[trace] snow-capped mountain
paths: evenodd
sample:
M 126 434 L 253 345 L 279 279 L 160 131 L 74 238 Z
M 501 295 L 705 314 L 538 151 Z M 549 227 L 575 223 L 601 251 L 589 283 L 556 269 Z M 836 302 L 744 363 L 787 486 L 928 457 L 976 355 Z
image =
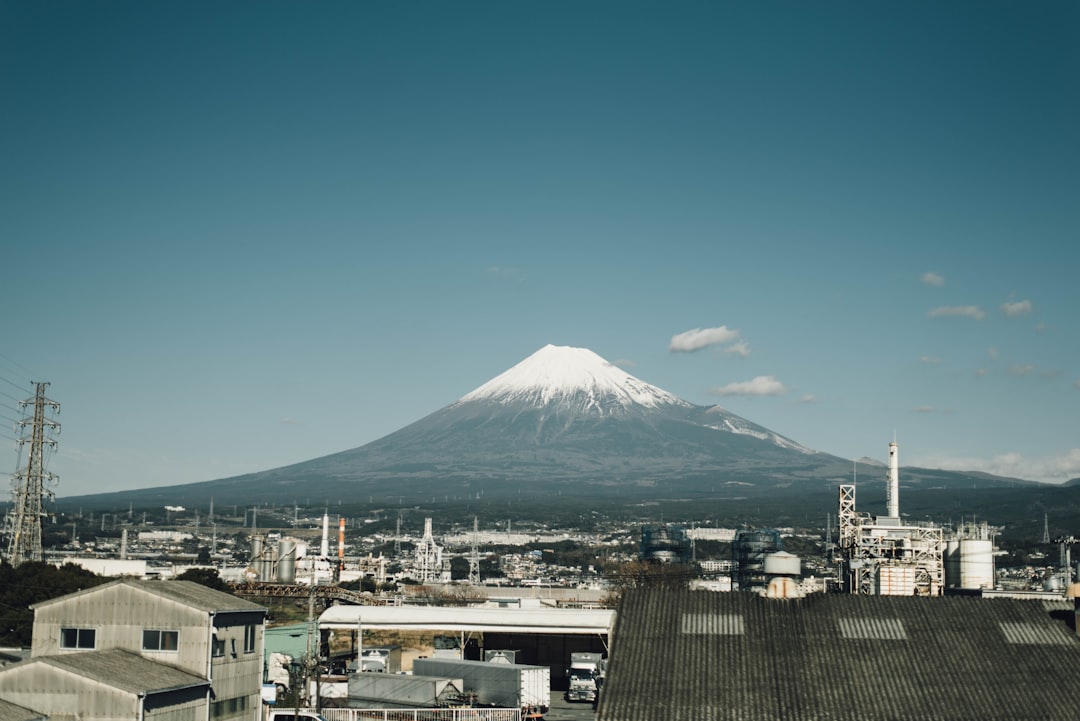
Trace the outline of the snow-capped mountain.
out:
M 801 487 L 819 492 L 851 478 L 851 461 L 820 453 L 717 406 L 698 406 L 632 376 L 589 350 L 548 345 L 453 403 L 397 431 L 361 447 L 275 469 L 213 481 L 105 495 L 110 502 L 160 500 L 173 502 L 213 497 L 224 503 L 291 502 L 298 498 L 350 499 L 392 504 L 446 499 L 610 496 L 624 502 L 666 498 L 701 499 L 787 492 Z M 965 487 L 998 485 L 1015 480 L 943 471 L 903 469 L 902 482 L 939 487 L 961 482 Z
M 811 449 L 719 407 L 695 405 L 631 375 L 588 349 L 548 345 L 453 403 L 408 426 L 362 447 L 272 470 L 217 482 L 229 484 L 258 479 L 261 494 L 278 487 L 293 496 L 301 489 L 330 484 L 372 497 L 433 494 L 608 493 L 649 494 L 662 487 L 675 494 L 707 486 L 713 493 L 730 485 L 742 490 L 812 480 L 817 483 L 847 478 L 849 462 Z
M 691 407 L 689 403 L 668 392 L 637 379 L 588 349 L 547 345 L 515 366 L 462 397 L 455 405 L 477 402 L 488 402 L 504 405 L 519 403 L 541 406 L 556 404 L 575 405 L 584 413 L 595 412 L 601 414 L 645 408 L 676 406 Z

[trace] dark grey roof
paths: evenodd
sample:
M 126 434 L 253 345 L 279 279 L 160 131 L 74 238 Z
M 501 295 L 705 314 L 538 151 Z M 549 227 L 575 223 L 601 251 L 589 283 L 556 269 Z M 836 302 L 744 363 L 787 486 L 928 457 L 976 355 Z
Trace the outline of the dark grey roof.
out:
M 1069 626 L 1073 613 L 1071 603 L 970 597 L 933 598 L 814 595 L 801 600 L 770 600 L 748 593 L 675 592 L 643 589 L 628 592 L 618 610 L 612 641 L 609 669 L 598 712 L 598 721 L 803 720 L 902 721 L 909 719 L 1070 721 L 1076 718 L 1075 700 L 1080 697 L 1080 640 Z
M 1 699 L 0 700 L 0 721 L 43 721 L 48 718 L 46 715 Z
M 69 671 L 83 677 L 135 694 L 149 694 L 210 684 L 208 680 L 173 667 L 159 663 L 123 649 L 107 650 L 36 657 L 26 663 L 40 662 Z
M 75 596 L 94 593 L 122 584 L 138 588 L 207 612 L 266 611 L 265 607 L 223 592 L 215 590 L 191 581 L 169 580 L 151 580 L 122 579 L 34 604 L 30 608 L 37 609 Z

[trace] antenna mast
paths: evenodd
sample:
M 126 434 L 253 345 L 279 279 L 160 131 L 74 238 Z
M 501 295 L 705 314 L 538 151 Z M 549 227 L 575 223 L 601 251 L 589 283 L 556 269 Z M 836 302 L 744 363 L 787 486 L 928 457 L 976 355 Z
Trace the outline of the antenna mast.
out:
M 45 397 L 45 390 L 49 383 L 37 382 L 34 398 L 18 402 L 22 410 L 33 404 L 33 412 L 18 422 L 20 436 L 17 442 L 21 453 L 22 446 L 29 445 L 29 452 L 26 466 L 18 469 L 13 475 L 13 507 L 7 518 L 8 547 L 7 558 L 14 567 L 28 561 L 43 561 L 42 532 L 42 518 L 45 514 L 43 504 L 45 497 L 52 498 L 52 491 L 46 488 L 56 484 L 57 476 L 45 471 L 45 446 L 55 449 L 57 443 L 50 435 L 59 433 L 60 425 L 46 416 L 59 412 L 60 404 Z M 29 425 L 29 437 L 25 434 Z

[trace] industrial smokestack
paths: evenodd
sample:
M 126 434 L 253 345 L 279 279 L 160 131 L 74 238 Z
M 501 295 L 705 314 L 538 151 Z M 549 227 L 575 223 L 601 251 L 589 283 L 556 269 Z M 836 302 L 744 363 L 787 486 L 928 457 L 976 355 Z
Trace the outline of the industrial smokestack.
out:
M 895 441 L 889 443 L 889 463 L 887 497 L 887 513 L 888 517 L 900 518 L 899 505 L 898 457 L 898 445 Z
M 329 558 L 329 515 L 324 513 L 323 520 L 323 526 L 321 543 L 320 556 L 322 558 Z
M 345 536 L 345 520 L 342 516 L 339 520 L 338 551 L 339 570 L 344 569 L 344 558 Z

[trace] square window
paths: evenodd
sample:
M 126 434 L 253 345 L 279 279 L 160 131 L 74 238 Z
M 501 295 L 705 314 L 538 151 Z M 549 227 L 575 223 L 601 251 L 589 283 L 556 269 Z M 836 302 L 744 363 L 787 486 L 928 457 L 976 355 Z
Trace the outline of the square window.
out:
M 96 629 L 70 628 L 61 628 L 60 635 L 60 649 L 94 649 L 96 646 Z
M 160 651 L 178 651 L 178 631 L 172 630 L 144 630 L 142 646 L 143 650 Z

